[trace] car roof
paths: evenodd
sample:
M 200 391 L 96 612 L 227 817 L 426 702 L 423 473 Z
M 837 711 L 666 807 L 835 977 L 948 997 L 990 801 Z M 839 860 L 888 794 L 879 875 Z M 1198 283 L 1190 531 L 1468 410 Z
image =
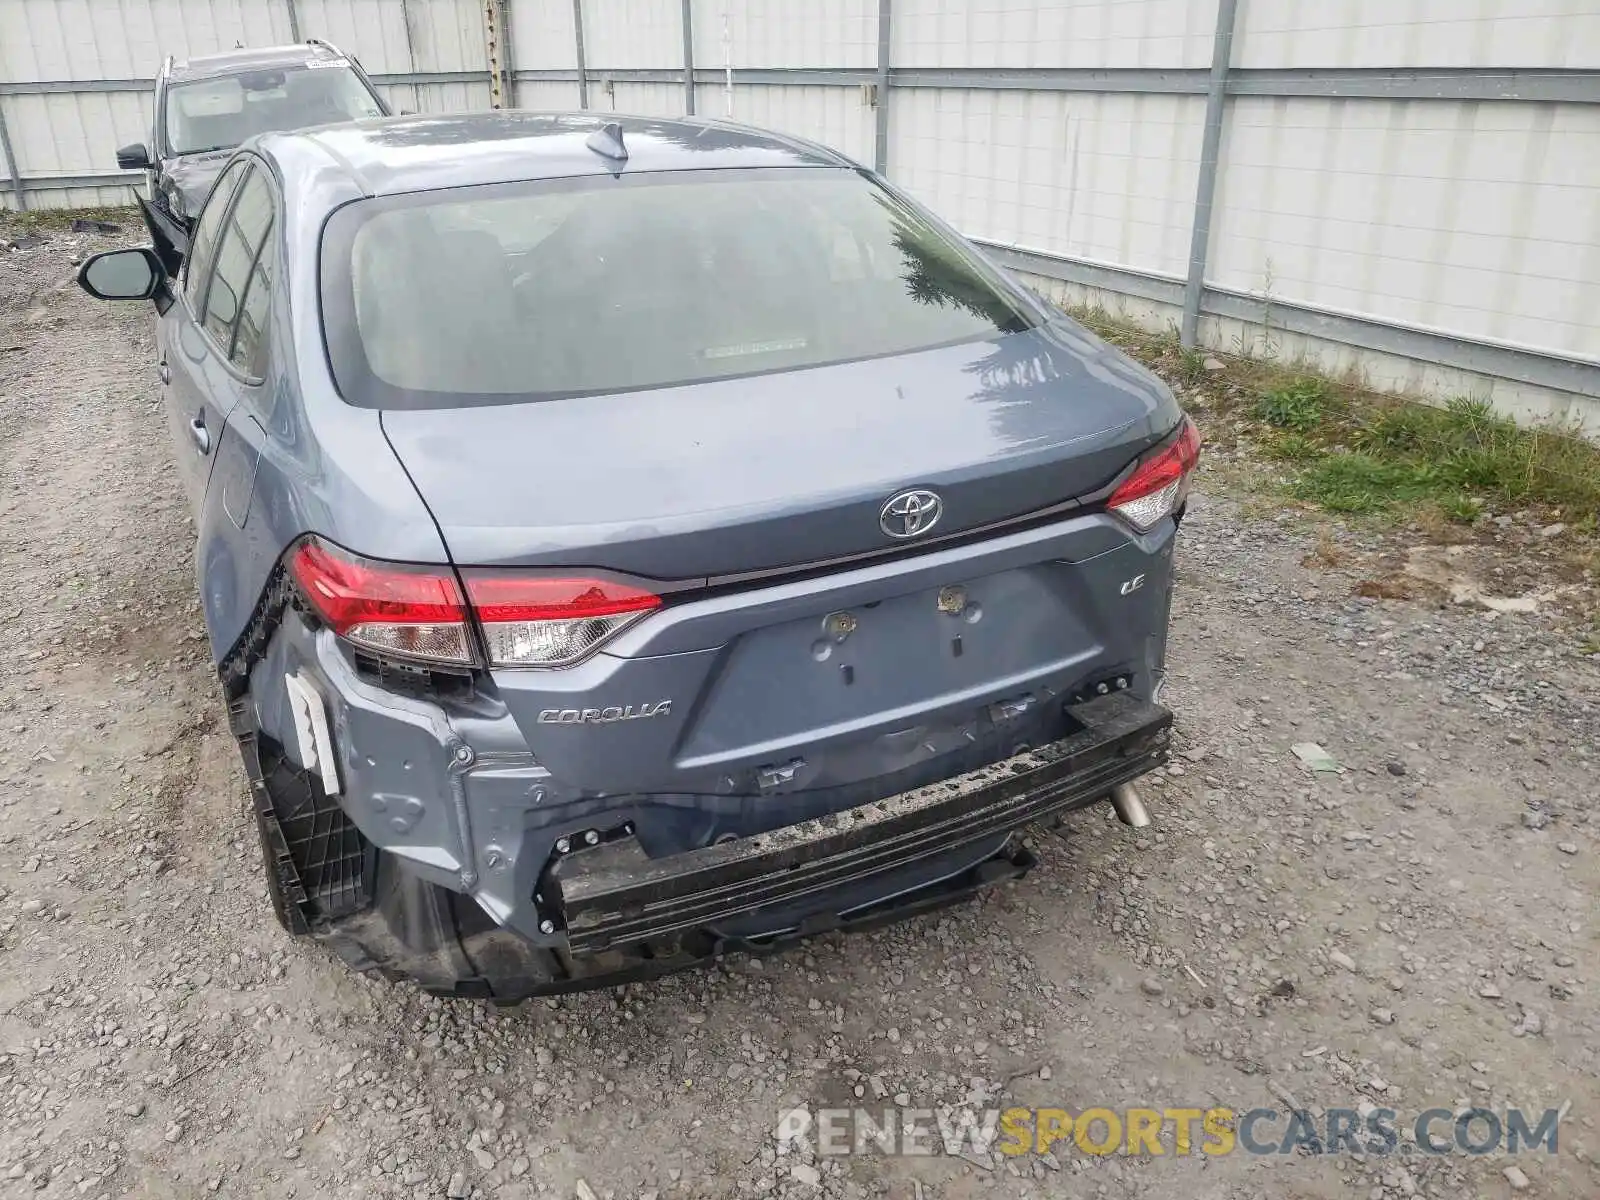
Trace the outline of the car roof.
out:
M 255 148 L 277 164 L 287 189 L 292 189 L 297 175 L 327 174 L 331 158 L 364 194 L 371 196 L 485 184 L 591 175 L 706 169 L 785 167 L 857 168 L 849 158 L 821 145 L 769 131 L 718 120 L 582 113 L 489 112 L 390 117 L 261 136 Z M 623 161 L 609 158 L 587 145 L 591 137 L 614 122 L 620 129 L 628 157 Z
M 347 57 L 330 44 L 320 42 L 252 48 L 245 48 L 194 57 L 184 61 L 174 61 L 168 73 L 168 79 L 173 82 L 215 77 L 255 70 L 302 66 L 309 63 L 339 61 Z

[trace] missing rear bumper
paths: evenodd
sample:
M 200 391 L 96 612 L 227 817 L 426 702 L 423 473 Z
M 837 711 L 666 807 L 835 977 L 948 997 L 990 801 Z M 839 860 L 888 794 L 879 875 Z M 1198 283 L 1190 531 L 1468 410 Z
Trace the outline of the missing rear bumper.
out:
M 876 802 L 745 839 L 656 860 L 648 859 L 634 839 L 624 838 L 562 857 L 549 869 L 540 893 L 556 909 L 574 955 L 591 954 L 710 928 L 766 909 L 776 914 L 809 909 L 827 926 L 831 897 L 871 879 L 1008 832 L 1048 815 L 1093 803 L 1166 761 L 1171 712 L 1118 692 L 1067 708 L 1080 730 L 1059 741 L 971 773 Z

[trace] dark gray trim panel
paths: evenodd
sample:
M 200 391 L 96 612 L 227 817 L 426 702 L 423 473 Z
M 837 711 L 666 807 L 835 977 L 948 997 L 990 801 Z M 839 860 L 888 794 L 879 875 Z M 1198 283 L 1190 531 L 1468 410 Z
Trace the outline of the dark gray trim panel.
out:
M 64 188 L 137 186 L 144 178 L 143 172 L 104 172 L 94 173 L 22 176 L 20 182 L 22 190 L 33 191 Z
M 66 80 L 21 82 L 0 81 L 0 94 L 25 95 L 30 94 L 132 92 L 154 90 L 154 78 L 144 79 L 107 79 L 78 81 Z
M 475 83 L 488 84 L 492 83 L 492 74 L 487 71 L 458 71 L 454 72 L 414 72 L 369 74 L 369 78 L 377 85 L 414 85 L 421 86 L 454 83 Z
M 1207 286 L 1202 307 L 1205 314 L 1260 324 L 1267 315 L 1275 327 L 1293 333 L 1566 392 L 1600 397 L 1600 363 L 1568 358 L 1544 352 L 1468 338 L 1319 309 Z
M 1116 266 L 1041 254 L 1012 247 L 1006 244 L 973 239 L 991 260 L 1007 268 L 1058 280 L 1102 289 L 1180 308 L 1184 297 L 1184 280 L 1176 276 L 1167 276 Z
M 0 94 L 76 94 L 142 92 L 153 90 L 156 81 L 152 79 L 112 79 L 73 81 L 0 82 Z M 488 71 L 458 71 L 454 72 L 423 72 L 367 73 L 370 80 L 379 85 L 425 85 L 452 83 L 486 83 L 491 78 Z
M 1600 362 L 1580 359 L 1323 310 L 1274 298 L 1264 298 L 1209 285 L 1203 291 L 1201 313 L 1261 326 L 1269 319 L 1275 328 L 1332 342 L 1588 397 L 1600 395 Z M 1185 282 L 1176 277 L 1045 254 L 978 240 L 990 258 L 1008 268 L 1182 308 Z
M 1404 69 L 1233 69 L 1225 91 L 1230 95 L 1372 99 L 1428 99 L 1600 103 L 1600 69 L 1518 70 L 1472 68 Z M 1071 68 L 956 69 L 890 67 L 889 87 L 902 87 L 1205 95 L 1211 73 L 1206 69 L 1129 68 L 1100 70 Z M 847 86 L 878 82 L 878 69 L 870 68 L 735 68 L 735 83 L 749 85 Z M 618 82 L 681 82 L 685 73 L 682 68 L 589 68 L 514 71 L 516 81 L 581 83 L 601 75 Z M 142 91 L 153 87 L 153 79 L 113 79 L 109 80 L 0 82 L 0 94 L 76 93 Z M 412 72 L 371 76 L 384 85 L 487 81 L 487 71 Z M 695 68 L 692 76 L 698 84 L 723 84 L 723 70 Z
M 1068 68 L 930 68 L 896 67 L 890 71 L 890 86 L 900 87 L 1126 93 L 1205 94 L 1210 73 L 1204 69 L 1160 69 L 1138 68 L 1106 69 Z
M 1411 69 L 1389 68 L 1342 68 L 1232 69 L 1228 84 L 1228 94 L 1287 97 L 1304 96 L 1379 99 L 1483 100 L 1600 103 L 1600 69 L 1520 69 L 1452 67 Z

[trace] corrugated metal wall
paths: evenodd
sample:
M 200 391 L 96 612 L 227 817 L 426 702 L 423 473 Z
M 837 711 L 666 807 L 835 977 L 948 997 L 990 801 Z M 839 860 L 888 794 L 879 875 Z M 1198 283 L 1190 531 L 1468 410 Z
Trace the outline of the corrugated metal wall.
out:
M 0 196 L 41 208 L 125 200 L 112 163 L 116 145 L 147 138 L 150 81 L 163 56 L 321 36 L 358 56 L 399 108 L 428 112 L 487 107 L 496 70 L 517 106 L 677 115 L 689 107 L 815 138 L 877 167 L 1059 298 L 1104 302 L 1146 322 L 1183 324 L 1207 344 L 1317 357 L 1330 366 L 1356 365 L 1381 385 L 1487 394 L 1512 411 L 1581 414 L 1600 428 L 1600 345 L 1600 0 L 1344 0 L 726 0 L 501 0 L 510 50 L 490 63 L 483 0 L 0 0 L 0 112 L 25 188 L 3 182 L 16 169 L 0 161 Z M 1214 163 L 1201 154 L 1208 114 L 1220 134 Z

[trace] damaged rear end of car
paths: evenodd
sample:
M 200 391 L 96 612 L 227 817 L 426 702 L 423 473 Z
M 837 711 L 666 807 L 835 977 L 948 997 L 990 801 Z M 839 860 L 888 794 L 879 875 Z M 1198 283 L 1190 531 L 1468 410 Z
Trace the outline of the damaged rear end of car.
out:
M 281 919 L 330 943 L 344 958 L 444 993 L 506 1000 L 657 975 L 736 949 L 762 951 L 826 931 L 858 929 L 951 903 L 1034 865 L 1018 834 L 1027 824 L 1119 796 L 1166 757 L 1171 715 L 1161 706 L 1174 541 L 1200 448 L 1197 432 L 1155 377 L 1034 299 L 928 215 L 869 175 L 819 151 L 797 164 L 717 171 L 643 166 L 636 148 L 630 170 L 374 195 L 338 206 L 321 231 L 316 289 L 330 384 L 394 457 L 437 533 L 441 553 L 428 562 L 373 555 L 357 524 L 304 523 L 277 553 L 261 603 L 222 663 Z

